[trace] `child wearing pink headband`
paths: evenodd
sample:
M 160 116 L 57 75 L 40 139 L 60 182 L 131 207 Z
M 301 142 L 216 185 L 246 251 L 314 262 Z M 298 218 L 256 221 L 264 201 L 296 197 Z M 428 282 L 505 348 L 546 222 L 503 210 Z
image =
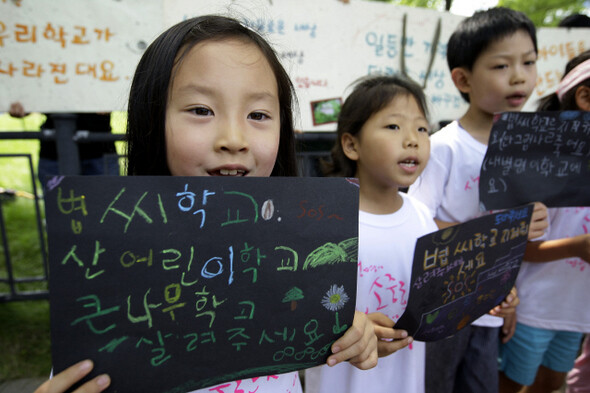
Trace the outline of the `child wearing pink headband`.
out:
M 588 59 L 583 62 L 579 64 L 572 70 L 564 76 L 559 85 L 556 92 L 561 103 L 565 94 L 585 80 L 590 79 L 590 59 Z
M 590 51 L 586 51 L 573 60 L 581 57 L 586 59 L 573 68 L 570 72 L 565 75 L 558 88 L 557 94 L 561 102 L 562 101 L 573 94 L 577 109 L 590 111 Z M 587 334 L 582 347 L 582 353 L 576 360 L 573 368 L 567 375 L 567 393 L 579 393 L 590 392 L 590 334 Z M 571 94 L 572 90 L 575 93 Z
M 500 393 L 523 392 L 553 392 L 563 386 L 568 371 L 568 393 L 590 393 L 590 336 L 586 337 L 583 354 L 576 360 L 584 333 L 590 333 L 590 311 L 587 306 L 587 300 L 590 295 L 588 284 L 590 280 L 590 238 L 588 223 L 590 219 L 590 207 L 548 208 L 550 226 L 543 239 L 529 242 L 516 283 L 520 300 L 516 313 L 517 323 L 512 339 L 501 347 L 501 369 L 506 377 L 500 387 Z M 573 110 L 590 111 L 590 51 L 586 51 L 569 61 L 566 67 L 564 76 L 555 93 L 541 100 L 538 110 L 547 111 L 562 111 Z
M 590 50 L 586 50 L 574 58 L 570 60 L 566 66 L 564 76 L 559 84 L 555 93 L 541 99 L 538 110 L 579 110 L 590 111 Z

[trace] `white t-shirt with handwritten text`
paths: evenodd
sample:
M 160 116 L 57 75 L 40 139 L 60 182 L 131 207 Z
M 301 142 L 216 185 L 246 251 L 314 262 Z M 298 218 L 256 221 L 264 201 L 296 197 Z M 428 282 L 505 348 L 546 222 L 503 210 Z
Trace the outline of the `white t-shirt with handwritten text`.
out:
M 590 309 L 587 304 L 590 297 L 590 264 L 579 258 L 568 258 L 545 263 L 523 262 L 516 282 L 520 303 L 517 309 L 517 320 L 523 324 L 543 329 L 572 331 L 585 333 L 590 332 Z M 550 226 L 544 237 L 547 240 L 565 238 L 590 233 L 590 207 L 570 207 L 566 208 L 548 208 Z
M 405 310 L 408 301 L 413 257 L 416 239 L 437 229 L 431 215 L 423 204 L 404 194 L 400 194 L 403 198 L 403 204 L 400 210 L 392 214 L 384 215 L 375 215 L 360 211 L 359 217 L 359 253 L 356 309 L 365 313 L 382 312 L 396 322 Z M 417 393 L 424 392 L 425 346 L 423 342 L 414 341 L 411 345 L 391 355 L 379 359 L 377 367 L 367 370 L 360 370 L 347 363 L 342 363 L 334 367 L 322 366 L 307 370 L 305 379 L 306 393 L 375 393 L 408 392 Z
M 458 121 L 454 121 L 431 136 L 431 152 L 429 162 L 421 175 L 410 188 L 408 193 L 423 202 L 430 210 L 434 218 L 449 222 L 465 222 L 482 215 L 479 204 L 479 183 L 480 169 L 488 147 L 475 139 L 459 125 Z M 496 327 L 503 325 L 502 318 L 485 314 L 471 324 L 479 326 Z

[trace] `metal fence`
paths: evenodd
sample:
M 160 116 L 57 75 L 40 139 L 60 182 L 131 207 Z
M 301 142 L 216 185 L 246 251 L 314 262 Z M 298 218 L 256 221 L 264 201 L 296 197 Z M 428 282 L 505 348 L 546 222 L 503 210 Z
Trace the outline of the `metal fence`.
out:
M 36 290 L 20 290 L 21 284 L 36 282 L 48 283 L 48 262 L 45 230 L 41 196 L 36 183 L 36 171 L 33 166 L 32 157 L 28 154 L 16 154 L 0 154 L 0 159 L 23 158 L 27 160 L 33 191 L 30 197 L 34 202 L 35 210 L 35 223 L 40 252 L 40 262 L 43 273 L 39 275 L 19 275 L 15 273 L 15 268 L 19 263 L 11 252 L 11 245 L 7 233 L 7 223 L 3 211 L 5 203 L 10 203 L 11 199 L 19 197 L 18 192 L 11 190 L 0 190 L 0 234 L 4 260 L 4 264 L 0 263 L 0 284 L 9 289 L 5 292 L 0 288 L 0 302 L 23 300 L 44 299 L 48 298 L 48 290 L 44 289 Z M 36 139 L 41 140 L 55 141 L 57 146 L 59 173 L 65 175 L 77 175 L 81 173 L 81 166 L 78 151 L 78 144 L 115 141 L 124 141 L 124 135 L 119 134 L 90 132 L 76 129 L 76 115 L 68 114 L 57 114 L 52 115 L 56 130 L 45 130 L 37 132 L 11 131 L 0 132 L 0 140 Z M 300 176 L 322 176 L 319 163 L 320 159 L 328 156 L 335 139 L 335 133 L 306 133 L 296 134 L 297 156 Z M 105 155 L 105 167 L 108 159 Z
M 5 276 L 0 276 L 0 282 L 8 285 L 8 291 L 0 294 L 0 301 L 34 299 L 47 298 L 47 290 L 19 290 L 19 284 L 35 282 L 47 282 L 48 278 L 48 271 L 47 256 L 43 224 L 42 223 L 41 205 L 34 174 L 32 158 L 30 154 L 0 154 L 0 159 L 18 158 L 22 158 L 26 160 L 28 164 L 33 193 L 26 193 L 10 189 L 4 189 L 0 190 L 0 234 L 2 247 L 3 251 Z M 24 276 L 17 275 L 13 266 L 13 261 L 6 225 L 6 220 L 4 216 L 4 203 L 12 203 L 12 198 L 26 197 L 33 200 L 35 211 L 35 224 L 37 235 L 37 239 L 40 251 L 40 261 L 38 261 L 42 269 L 42 275 Z

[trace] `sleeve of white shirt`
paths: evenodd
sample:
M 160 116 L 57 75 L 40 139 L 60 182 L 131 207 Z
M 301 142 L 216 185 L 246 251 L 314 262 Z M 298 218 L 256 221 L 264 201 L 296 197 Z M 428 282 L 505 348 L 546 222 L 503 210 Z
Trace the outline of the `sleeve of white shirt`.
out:
M 427 206 L 433 218 L 438 218 L 438 209 L 441 205 L 444 197 L 445 189 L 448 180 L 449 172 L 448 168 L 451 163 L 447 161 L 448 154 L 445 154 L 444 147 L 433 144 L 431 148 L 431 152 L 429 161 L 421 176 L 409 187 L 408 194 L 419 200 Z

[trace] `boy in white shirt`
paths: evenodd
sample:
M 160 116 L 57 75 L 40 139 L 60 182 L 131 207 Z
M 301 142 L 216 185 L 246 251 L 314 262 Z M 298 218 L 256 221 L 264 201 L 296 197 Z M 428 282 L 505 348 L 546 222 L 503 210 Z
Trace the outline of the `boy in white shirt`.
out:
M 537 77 L 536 65 L 537 53 L 536 30 L 529 18 L 522 13 L 505 8 L 499 7 L 479 12 L 461 22 L 449 40 L 447 48 L 447 59 L 453 82 L 469 105 L 467 112 L 458 120 L 454 121 L 431 137 L 431 158 L 420 178 L 409 188 L 409 194 L 424 202 L 429 208 L 440 228 L 467 221 L 483 214 L 480 210 L 478 184 L 481 165 L 487 149 L 487 145 L 493 122 L 494 113 L 520 110 L 533 91 Z M 498 338 L 505 310 L 496 307 L 489 315 L 485 315 L 452 337 L 428 344 L 426 352 L 426 393 L 440 392 L 444 393 L 461 392 L 496 393 L 498 389 Z M 529 231 L 529 238 L 540 236 L 546 227 L 546 207 L 538 203 L 535 208 Z M 507 319 L 502 333 L 509 339 L 515 321 L 513 317 Z M 518 301 L 514 291 L 505 299 L 504 306 L 515 306 Z

